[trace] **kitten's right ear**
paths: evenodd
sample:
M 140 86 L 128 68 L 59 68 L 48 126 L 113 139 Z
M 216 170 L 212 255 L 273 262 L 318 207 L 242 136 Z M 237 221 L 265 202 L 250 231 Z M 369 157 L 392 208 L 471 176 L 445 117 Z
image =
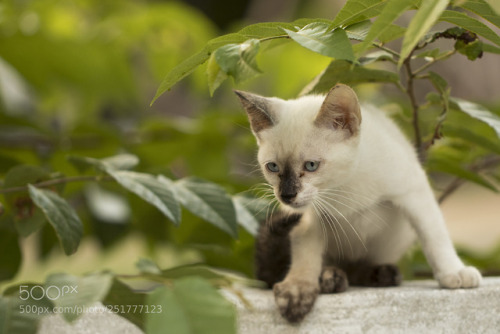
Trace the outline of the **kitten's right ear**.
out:
M 270 110 L 271 109 L 269 100 L 264 97 L 246 92 L 234 90 L 235 93 L 239 98 L 243 106 L 247 113 L 250 123 L 253 132 L 257 135 L 261 131 L 271 127 L 276 123 L 272 116 Z

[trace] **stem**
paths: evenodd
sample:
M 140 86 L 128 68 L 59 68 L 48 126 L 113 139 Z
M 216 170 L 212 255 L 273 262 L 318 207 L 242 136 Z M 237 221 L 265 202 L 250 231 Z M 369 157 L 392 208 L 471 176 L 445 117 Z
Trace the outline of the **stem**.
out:
M 488 169 L 493 168 L 500 165 L 500 156 L 493 156 L 471 167 L 470 170 L 474 172 L 479 172 Z M 446 199 L 461 186 L 467 181 L 463 179 L 458 177 L 449 184 L 441 194 L 438 199 L 438 203 L 442 203 Z
M 419 122 L 419 106 L 416 99 L 415 94 L 414 83 L 415 75 L 412 71 L 410 62 L 413 51 L 404 62 L 404 66 L 406 70 L 407 76 L 406 94 L 407 94 L 410 100 L 412 110 L 413 120 L 413 125 L 415 140 L 415 145 L 419 159 L 422 163 L 425 159 L 423 146 L 422 141 L 421 132 Z
M 399 59 L 400 58 L 400 54 L 397 52 L 391 49 L 384 46 L 383 45 L 382 43 L 378 43 L 374 42 L 372 45 L 380 49 L 389 53 Z
M 92 176 L 78 176 L 68 177 L 50 180 L 44 181 L 36 183 L 32 185 L 38 188 L 45 188 L 60 184 L 63 184 L 75 182 L 95 181 L 104 180 L 108 180 L 112 178 L 108 176 L 98 176 L 94 175 Z M 28 190 L 28 186 L 19 186 L 15 187 L 0 189 L 0 194 L 3 194 L 19 192 L 23 192 Z
M 412 73 L 415 75 L 416 75 L 422 72 L 428 68 L 433 65 L 438 61 L 448 58 L 456 53 L 456 50 L 451 50 L 447 52 L 438 57 L 432 59 L 434 60 L 430 61 L 419 68 Z

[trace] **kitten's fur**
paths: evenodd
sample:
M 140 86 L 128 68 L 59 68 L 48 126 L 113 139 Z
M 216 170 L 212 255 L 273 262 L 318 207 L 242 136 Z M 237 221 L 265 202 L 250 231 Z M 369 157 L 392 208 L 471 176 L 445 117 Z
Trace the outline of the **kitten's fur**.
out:
M 478 287 L 482 278 L 477 269 L 465 266 L 455 252 L 438 205 L 413 148 L 392 121 L 380 111 L 372 107 L 360 106 L 353 90 L 339 83 L 326 96 L 305 96 L 295 100 L 282 100 L 278 98 L 266 98 L 249 93 L 236 91 L 249 117 L 251 127 L 259 146 L 258 159 L 265 177 L 274 190 L 275 195 L 289 215 L 275 218 L 262 227 L 257 242 L 257 276 L 273 287 L 275 299 L 281 314 L 291 322 L 300 321 L 311 309 L 319 292 L 339 292 L 345 290 L 349 282 L 354 285 L 387 286 L 400 284 L 400 276 L 395 264 L 418 236 L 428 261 L 441 287 L 454 289 Z

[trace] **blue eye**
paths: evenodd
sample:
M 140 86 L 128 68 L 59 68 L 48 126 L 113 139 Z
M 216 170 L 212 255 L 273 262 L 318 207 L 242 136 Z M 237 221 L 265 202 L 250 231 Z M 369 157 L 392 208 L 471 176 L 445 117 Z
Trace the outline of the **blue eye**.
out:
M 268 171 L 275 173 L 279 172 L 279 168 L 277 164 L 273 162 L 270 162 L 265 165 Z
M 306 161 L 304 165 L 304 169 L 307 171 L 312 172 L 316 171 L 318 168 L 320 163 L 315 161 Z

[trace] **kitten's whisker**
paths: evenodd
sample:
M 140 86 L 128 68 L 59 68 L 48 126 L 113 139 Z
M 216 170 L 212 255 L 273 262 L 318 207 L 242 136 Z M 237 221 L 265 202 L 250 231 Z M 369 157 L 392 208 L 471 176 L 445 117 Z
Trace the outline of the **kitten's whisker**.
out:
M 325 252 L 328 250 L 328 246 L 329 242 L 326 228 L 323 220 L 317 209 L 316 205 L 313 203 L 312 202 L 312 206 L 316 214 L 319 218 L 320 223 L 322 230 L 324 242 L 324 247 L 323 251 Z
M 336 220 L 334 221 L 328 211 L 320 201 L 317 201 L 317 205 L 325 219 L 328 223 L 335 239 L 335 243 L 337 244 L 337 248 L 340 259 L 343 259 L 344 257 L 343 245 L 340 238 L 340 234 L 337 229 L 337 224 L 338 224 L 341 229 L 343 230 L 342 226 L 341 226 L 339 221 L 334 216 L 332 217 Z M 348 242 L 350 243 L 348 236 L 346 235 L 347 239 L 348 237 Z M 351 251 L 352 249 L 352 244 L 351 246 Z M 345 235 L 345 230 L 344 233 Z
M 357 236 L 366 252 L 368 251 L 366 246 L 364 242 L 359 234 L 352 224 L 349 221 L 341 212 L 330 203 L 327 201 L 320 198 L 322 197 L 318 197 L 318 200 L 322 201 L 323 203 L 337 212 L 348 224 L 356 235 Z

